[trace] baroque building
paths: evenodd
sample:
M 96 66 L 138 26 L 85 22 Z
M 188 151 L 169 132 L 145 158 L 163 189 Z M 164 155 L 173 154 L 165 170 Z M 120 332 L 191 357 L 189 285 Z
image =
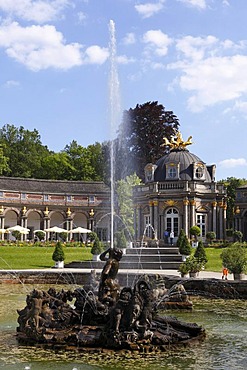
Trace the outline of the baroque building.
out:
M 110 220 L 110 189 L 102 182 L 63 181 L 53 180 L 41 180 L 22 178 L 0 177 L 0 229 L 3 230 L 16 225 L 20 225 L 31 230 L 28 235 L 22 235 L 22 239 L 26 240 L 34 238 L 34 231 L 47 229 L 54 226 L 58 226 L 69 231 L 80 226 L 97 232 L 100 239 L 105 241 L 109 240 Z M 1 238 L 9 238 L 12 236 L 2 233 Z M 49 233 L 46 233 L 46 240 L 53 236 Z M 72 233 L 68 233 L 69 240 L 74 237 Z
M 165 150 L 164 156 L 158 160 L 156 164 L 149 163 L 145 167 L 145 183 L 135 187 L 133 195 L 135 210 L 135 218 L 136 240 L 142 240 L 143 236 L 154 238 L 163 239 L 163 234 L 166 229 L 169 232 L 173 231 L 175 235 L 175 242 L 182 228 L 189 237 L 189 231 L 192 226 L 196 225 L 200 227 L 202 240 L 205 240 L 207 232 L 212 231 L 216 232 L 216 238 L 221 239 L 225 238 L 226 220 L 226 192 L 224 186 L 215 182 L 215 173 L 216 169 L 215 165 L 208 165 L 197 156 L 188 150 L 187 146 L 192 144 L 191 137 L 184 141 L 180 132 L 169 141 L 165 138 L 164 146 Z
M 243 185 L 243 186 L 237 188 L 236 191 L 235 207 L 234 218 L 234 229 L 242 232 L 243 234 L 243 240 L 247 242 L 247 185 Z

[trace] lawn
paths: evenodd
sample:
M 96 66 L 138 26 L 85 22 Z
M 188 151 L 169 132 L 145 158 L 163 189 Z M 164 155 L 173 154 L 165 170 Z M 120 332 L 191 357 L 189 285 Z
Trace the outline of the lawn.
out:
M 29 269 L 50 268 L 54 266 L 54 262 L 52 259 L 52 255 L 55 247 L 48 246 L 50 247 L 45 246 L 41 247 L 33 246 L 18 246 L 14 245 L 12 246 L 0 246 L 0 269 Z M 65 257 L 65 264 L 73 261 L 83 261 L 92 259 L 91 248 L 89 247 L 68 247 L 64 247 Z M 206 248 L 206 252 L 208 260 L 205 268 L 207 271 L 211 271 L 220 272 L 222 269 L 222 263 L 220 256 L 222 249 L 220 248 Z
M 48 246 L 50 247 L 42 246 L 44 247 L 30 246 L 15 246 L 0 246 L 0 269 L 29 269 L 50 268 L 54 266 L 54 262 L 52 259 L 52 255 L 55 247 Z M 91 248 L 83 247 L 64 247 L 65 259 L 65 264 L 73 261 L 83 261 L 92 259 Z
M 207 265 L 206 263 L 205 270 L 208 271 L 221 272 L 222 270 L 222 261 L 220 257 L 221 252 L 222 254 L 223 249 L 221 248 L 205 248 L 206 253 L 208 260 Z

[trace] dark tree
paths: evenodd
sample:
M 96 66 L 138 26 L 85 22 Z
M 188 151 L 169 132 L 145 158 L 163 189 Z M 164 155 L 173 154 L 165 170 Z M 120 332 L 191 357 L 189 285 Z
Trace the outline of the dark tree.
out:
M 157 102 L 148 102 L 141 105 L 137 104 L 134 109 L 131 108 L 123 113 L 123 119 L 119 129 L 117 141 L 115 145 L 116 149 L 116 156 L 118 164 L 116 168 L 124 170 L 124 176 L 119 173 L 117 175 L 117 179 L 124 177 L 135 172 L 141 178 L 143 178 L 144 168 L 147 163 L 156 163 L 157 160 L 164 155 L 164 147 L 160 146 L 164 143 L 163 137 L 170 139 L 171 135 L 175 135 L 179 125 L 179 121 L 172 111 L 166 111 L 164 106 Z
M 227 192 L 227 229 L 229 229 L 233 228 L 234 211 L 236 195 L 236 190 L 238 187 L 247 183 L 247 179 L 238 179 L 234 177 L 229 177 L 225 180 L 221 180 L 220 182 L 224 184 L 226 188 Z

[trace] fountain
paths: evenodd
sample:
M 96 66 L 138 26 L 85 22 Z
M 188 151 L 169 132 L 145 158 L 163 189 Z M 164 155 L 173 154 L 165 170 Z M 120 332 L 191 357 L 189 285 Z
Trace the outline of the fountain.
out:
M 46 290 L 35 289 L 26 297 L 26 306 L 18 312 L 18 318 L 17 339 L 20 344 L 29 345 L 27 344 L 56 348 L 94 348 L 101 349 L 105 351 L 110 349 L 136 351 L 147 353 L 165 351 L 173 346 L 185 345 L 191 342 L 202 340 L 205 336 L 205 330 L 196 324 L 181 322 L 174 317 L 158 315 L 157 292 L 152 286 L 148 277 L 144 275 L 136 281 L 133 286 L 120 287 L 117 276 L 120 261 L 122 257 L 122 251 L 114 246 L 113 240 L 114 232 L 113 228 L 114 222 L 114 163 L 113 138 L 111 138 L 111 239 L 110 248 L 101 254 L 100 259 L 105 262 L 97 290 L 95 289 L 96 285 L 70 290 L 64 290 L 58 291 L 53 288 Z M 111 60 L 110 91 L 111 125 L 111 131 L 114 135 L 119 102 L 118 87 L 118 80 L 116 68 L 116 53 L 115 30 L 114 22 L 110 20 L 110 38 Z M 181 287 L 177 295 L 184 301 L 184 294 Z
M 133 287 L 120 287 L 117 278 L 118 269 L 122 254 L 122 250 L 115 248 L 110 248 L 101 254 L 101 259 L 106 261 L 102 271 L 97 293 L 93 292 L 92 286 L 70 290 L 57 291 L 51 287 L 47 292 L 35 289 L 27 296 L 25 309 L 18 310 L 18 319 L 17 338 L 20 344 L 36 344 L 56 348 L 68 348 L 72 346 L 76 347 L 106 349 L 137 351 L 150 353 L 160 351 L 164 351 L 173 346 L 185 345 L 192 342 L 204 339 L 205 335 L 204 329 L 196 324 L 182 322 L 173 317 L 158 315 L 157 296 L 152 288 L 148 277 L 144 276 L 137 280 Z M 74 305 L 68 304 L 74 300 Z

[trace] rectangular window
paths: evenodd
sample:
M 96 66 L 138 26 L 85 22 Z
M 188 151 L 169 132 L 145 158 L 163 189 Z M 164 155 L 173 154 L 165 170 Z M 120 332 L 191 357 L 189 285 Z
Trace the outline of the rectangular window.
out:
M 71 202 L 72 200 L 72 196 L 71 195 L 67 195 L 67 201 Z
M 44 201 L 49 201 L 49 195 L 45 194 L 44 195 Z
M 21 199 L 24 200 L 26 199 L 26 193 L 21 193 Z
M 197 214 L 197 225 L 201 230 L 201 236 L 204 237 L 206 236 L 206 215 L 204 214 Z
M 150 238 L 152 237 L 152 229 L 150 225 L 151 225 L 151 216 L 149 215 L 145 215 L 144 218 L 145 233 L 145 237 L 146 236 Z
M 95 202 L 95 196 L 89 196 L 88 198 L 89 204 L 91 204 Z

